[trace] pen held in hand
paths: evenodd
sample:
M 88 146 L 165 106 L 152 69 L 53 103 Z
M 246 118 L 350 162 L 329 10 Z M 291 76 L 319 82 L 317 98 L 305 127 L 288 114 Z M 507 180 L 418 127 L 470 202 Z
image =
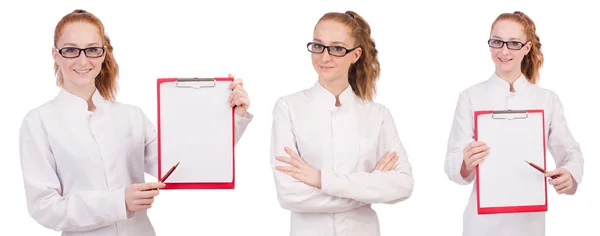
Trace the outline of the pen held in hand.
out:
M 529 163 L 528 164 L 536 169 L 541 172 L 545 174 L 547 174 L 547 171 L 542 168 L 539 166 L 529 161 L 525 160 L 525 162 Z M 553 179 L 557 178 L 557 176 L 551 176 L 552 180 Z
M 167 180 L 167 179 L 173 172 L 178 166 L 180 163 L 181 162 L 177 162 L 161 179 L 160 182 L 163 183 Z M 153 190 L 157 190 L 159 189 L 155 189 Z

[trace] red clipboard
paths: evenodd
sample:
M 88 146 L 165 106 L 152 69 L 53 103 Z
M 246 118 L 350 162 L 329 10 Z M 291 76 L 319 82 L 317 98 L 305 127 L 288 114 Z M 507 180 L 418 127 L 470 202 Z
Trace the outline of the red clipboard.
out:
M 168 104 L 173 107 L 173 98 L 169 104 L 165 94 L 168 88 L 172 90 L 173 88 L 183 89 L 180 94 L 187 93 L 191 96 L 177 98 L 189 106 L 189 111 L 196 111 L 193 109 L 202 109 L 202 106 L 196 107 L 190 104 L 194 99 L 192 96 L 200 96 L 198 92 L 189 92 L 195 89 L 202 89 L 205 87 L 219 87 L 219 91 L 220 97 L 205 97 L 204 101 L 222 101 L 224 106 L 228 106 L 227 99 L 228 93 L 224 93 L 223 89 L 228 89 L 229 84 L 235 79 L 227 76 L 222 78 L 161 78 L 157 79 L 157 121 L 158 125 L 157 129 L 158 143 L 158 179 L 162 179 L 163 175 L 175 163 L 165 163 L 166 158 L 164 157 L 166 148 L 165 143 L 173 143 L 178 134 L 170 134 L 171 139 L 167 142 L 165 135 L 167 132 L 165 128 L 166 117 L 163 113 L 167 110 L 165 106 Z M 227 145 L 231 148 L 230 152 L 231 158 L 229 164 L 229 159 L 220 159 L 228 162 L 226 170 L 221 163 L 221 172 L 215 172 L 222 179 L 226 178 L 224 173 L 231 173 L 227 175 L 228 180 L 220 181 L 196 181 L 176 180 L 183 175 L 203 174 L 210 171 L 209 165 L 193 165 L 183 159 L 180 164 L 166 181 L 164 189 L 170 190 L 177 189 L 235 189 L 235 123 L 234 108 L 229 107 L 229 109 L 220 107 L 220 114 L 226 115 L 226 119 L 213 120 L 213 123 L 219 123 L 223 128 L 224 122 L 228 122 L 224 124 L 231 127 L 231 135 L 226 138 L 220 138 L 212 143 L 210 139 L 204 147 L 201 143 L 194 143 L 189 139 L 187 145 L 182 145 L 182 148 L 189 150 L 199 150 L 203 148 L 207 149 L 211 145 Z M 183 155 L 190 160 L 197 161 L 197 156 L 190 157 Z M 172 162 L 176 162 L 178 157 L 169 157 Z M 200 146 L 195 149 L 189 149 L 195 144 Z M 210 154 L 200 156 L 210 158 Z M 173 122 L 174 117 L 170 116 L 170 122 Z M 170 91 L 171 96 L 175 96 L 173 91 Z M 179 117 L 187 117 L 184 115 Z
M 528 186 L 534 186 L 535 198 L 530 195 L 526 195 L 527 191 L 518 193 L 520 192 L 515 188 L 524 188 L 520 185 L 513 185 L 509 191 L 501 191 L 502 193 L 519 198 L 527 198 L 528 204 L 510 204 L 489 206 L 489 205 L 482 206 L 482 197 L 484 191 L 481 182 L 482 173 L 480 167 L 486 160 L 476 167 L 476 180 L 477 210 L 478 214 L 522 213 L 527 212 L 540 212 L 547 211 L 548 207 L 547 186 L 546 178 L 544 174 L 531 167 L 524 161 L 515 156 L 511 162 L 515 162 L 510 170 L 501 170 L 505 172 L 501 177 L 499 174 L 485 177 L 487 179 L 498 179 L 509 178 L 529 184 Z M 537 110 L 487 110 L 474 112 L 474 140 L 479 141 L 481 132 L 480 125 L 484 122 L 490 122 L 490 118 L 498 121 L 508 125 L 511 120 L 516 121 L 527 119 L 536 119 L 529 122 L 540 122 L 541 130 L 541 140 L 531 147 L 534 148 L 541 148 L 536 152 L 526 152 L 540 155 L 532 155 L 543 159 L 536 162 L 546 170 L 546 138 L 544 110 L 539 109 Z M 514 133 L 515 140 L 519 137 L 533 135 L 530 129 L 519 133 Z M 516 152 L 523 151 L 519 147 L 506 152 Z M 487 163 L 486 170 L 491 170 L 493 162 Z M 485 196 L 490 196 L 488 188 Z M 512 133 L 506 130 L 500 133 Z M 515 177 L 515 175 L 521 175 L 526 177 Z M 492 134 L 487 133 L 487 137 L 491 137 Z M 494 156 L 496 164 L 498 159 Z M 494 147 L 490 147 L 490 153 Z M 543 196 L 539 193 L 543 190 Z M 539 131 L 540 127 L 534 128 Z M 501 160 L 507 163 L 508 160 Z M 508 128 L 503 125 L 503 129 Z M 508 157 L 513 155 L 503 155 Z M 506 193 L 512 191 L 514 193 Z M 504 148 L 501 152 L 507 149 Z M 530 138 L 527 140 L 534 140 Z

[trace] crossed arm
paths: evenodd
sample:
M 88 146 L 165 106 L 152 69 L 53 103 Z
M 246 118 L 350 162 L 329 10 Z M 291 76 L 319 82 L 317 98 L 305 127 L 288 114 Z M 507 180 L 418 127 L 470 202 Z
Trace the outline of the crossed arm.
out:
M 381 147 L 396 150 L 397 155 L 392 155 L 380 162 L 377 168 L 372 172 L 359 172 L 348 174 L 337 173 L 327 169 L 317 170 L 311 167 L 297 155 L 296 142 L 292 129 L 288 107 L 284 100 L 278 100 L 273 113 L 273 121 L 271 147 L 271 164 L 273 168 L 276 189 L 280 205 L 285 209 L 298 212 L 333 213 L 347 211 L 365 205 L 376 203 L 386 203 L 391 204 L 405 200 L 412 194 L 414 182 L 412 176 L 411 166 L 408 161 L 406 153 L 397 134 L 395 124 L 387 108 L 383 112 L 383 124 L 380 139 Z M 386 165 L 390 160 L 394 160 L 397 165 L 395 167 Z

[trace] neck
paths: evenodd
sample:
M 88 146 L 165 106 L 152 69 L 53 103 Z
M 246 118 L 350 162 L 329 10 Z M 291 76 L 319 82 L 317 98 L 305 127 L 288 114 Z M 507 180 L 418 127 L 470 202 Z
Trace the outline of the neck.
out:
M 345 78 L 341 78 L 327 81 L 320 78 L 319 77 L 319 82 L 324 88 L 335 96 L 336 100 L 336 106 L 341 106 L 339 99 L 340 94 L 349 86 L 348 78 L 346 76 Z
M 501 73 L 497 71 L 496 74 L 498 77 L 509 83 L 510 87 L 510 91 L 513 92 L 515 91 L 513 86 L 515 81 L 522 75 L 522 72 L 517 70 L 516 71 L 512 71 L 507 73 Z
M 88 111 L 95 111 L 96 108 L 92 100 L 92 97 L 96 89 L 94 84 L 89 85 L 91 86 L 79 87 L 75 86 L 68 83 L 65 83 L 63 87 L 66 91 L 76 96 L 81 98 L 87 102 L 88 106 Z

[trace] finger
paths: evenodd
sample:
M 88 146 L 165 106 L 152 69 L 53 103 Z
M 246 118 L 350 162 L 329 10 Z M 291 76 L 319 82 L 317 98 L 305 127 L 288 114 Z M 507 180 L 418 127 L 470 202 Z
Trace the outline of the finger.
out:
M 387 153 L 384 153 L 383 157 L 376 163 L 375 170 L 382 170 L 383 166 L 385 166 L 386 162 L 387 164 L 386 159 L 389 154 L 389 152 L 385 152 Z
M 135 201 L 135 204 L 140 205 L 149 205 L 153 203 L 154 202 L 154 198 L 145 198 L 143 199 L 139 199 Z
M 288 147 L 284 147 L 284 151 L 293 158 L 293 157 L 297 156 L 295 157 L 298 157 L 298 155 L 295 151 Z
M 229 88 L 231 90 L 232 90 L 236 87 L 238 86 L 242 86 L 243 88 L 243 80 L 241 79 L 235 79 L 234 81 L 230 83 Z M 231 76 L 230 78 L 232 78 Z
M 564 175 L 561 175 L 554 179 L 549 179 L 549 183 L 554 186 L 557 186 L 562 184 L 568 182 L 569 178 L 568 177 Z
M 570 185 L 568 181 L 566 182 L 565 182 L 555 185 L 554 187 L 558 193 L 564 192 L 565 189 Z
M 560 176 L 564 175 L 564 171 L 563 170 L 565 169 L 557 168 L 559 169 L 555 169 L 546 173 L 546 176 L 549 177 L 556 176 Z
M 148 182 L 150 183 L 145 183 L 143 184 L 144 190 L 156 189 L 160 188 L 165 187 L 165 184 L 160 182 Z
M 282 172 L 299 173 L 300 169 L 294 166 L 276 166 L 275 168 L 280 171 Z
M 484 159 L 485 158 L 481 158 L 476 160 L 472 162 L 471 161 L 470 168 L 473 168 L 480 164 Z
M 395 156 L 384 166 L 383 170 L 386 171 L 388 171 L 393 170 L 391 169 L 395 166 L 398 159 L 398 158 L 399 157 Z
M 284 160 L 284 162 L 291 165 L 291 166 L 300 167 L 304 165 L 302 164 L 306 164 L 302 161 L 304 160 L 298 160 L 297 158 L 291 157 L 276 157 L 277 160 Z
M 242 106 L 247 105 L 247 100 L 242 98 L 240 98 L 236 100 L 235 105 L 238 106 Z
M 278 156 L 274 157 L 276 158 L 276 160 L 292 165 L 292 161 L 293 161 L 291 157 Z
M 470 143 L 464 148 L 465 153 L 466 152 L 474 147 L 479 146 L 480 146 L 480 141 L 474 141 Z
M 141 190 L 143 191 L 139 191 L 134 194 L 134 198 L 139 199 L 143 199 L 152 198 L 158 195 L 159 193 L 159 191 L 157 190 Z
M 490 150 L 488 149 L 490 148 L 486 145 L 482 145 L 484 146 L 480 146 L 472 148 L 470 152 L 471 152 L 471 155 L 477 154 L 482 152 Z
M 233 100 L 234 97 L 234 93 L 231 93 L 228 98 L 227 102 L 231 104 Z
M 234 92 L 238 92 L 238 91 L 242 92 L 245 91 L 243 87 L 242 87 L 239 83 L 235 85 L 233 89 Z
M 136 208 L 136 211 L 144 210 L 148 209 L 152 207 L 152 204 L 144 204 L 142 205 L 138 205 L 134 208 Z
M 392 159 L 396 156 L 396 153 L 394 152 L 386 152 L 382 158 L 378 161 L 377 165 L 378 165 L 375 170 L 384 171 L 385 167 L 390 161 Z
M 295 156 L 292 156 L 293 161 L 297 163 L 297 166 L 301 167 L 303 165 L 308 165 L 308 164 L 303 158 L 298 155 L 293 155 Z
M 292 149 L 288 147 L 285 147 L 284 149 L 287 154 L 289 154 L 292 159 L 298 161 L 300 163 L 308 165 L 308 163 L 302 158 Z
M 472 157 L 468 158 L 470 162 L 473 162 L 480 159 L 484 158 L 486 155 L 487 157 L 488 151 L 483 151 L 485 152 L 481 152 L 471 156 Z

